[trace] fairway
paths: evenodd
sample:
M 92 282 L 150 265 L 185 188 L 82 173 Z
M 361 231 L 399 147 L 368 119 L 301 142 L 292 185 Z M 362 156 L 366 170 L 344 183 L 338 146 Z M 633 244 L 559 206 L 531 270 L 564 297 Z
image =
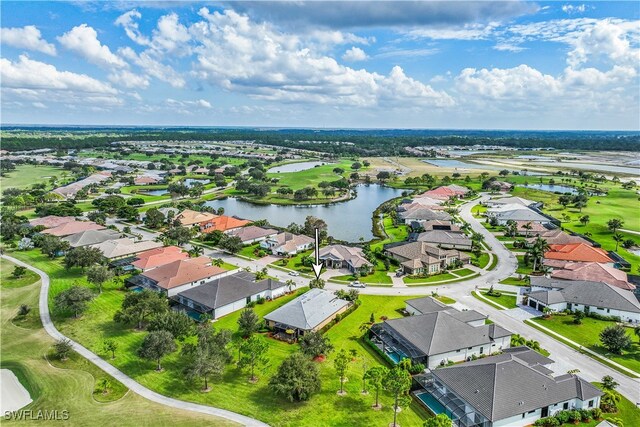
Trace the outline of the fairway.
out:
M 7 173 L 5 177 L 0 177 L 0 194 L 8 188 L 16 188 L 20 189 L 29 187 L 33 184 L 43 182 L 48 184 L 49 177 L 53 176 L 60 177 L 64 171 L 60 168 L 51 166 L 41 165 L 17 165 L 15 170 Z

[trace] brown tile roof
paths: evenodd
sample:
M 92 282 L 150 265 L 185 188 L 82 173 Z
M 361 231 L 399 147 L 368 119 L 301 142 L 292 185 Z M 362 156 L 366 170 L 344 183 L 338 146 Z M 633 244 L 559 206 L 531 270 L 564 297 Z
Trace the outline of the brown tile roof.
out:
M 224 269 L 210 265 L 211 259 L 205 256 L 200 257 L 178 260 L 158 267 L 144 272 L 142 275 L 151 279 L 160 287 L 164 289 L 171 289 L 185 284 L 219 275 L 226 272 Z
M 550 230 L 546 230 L 540 233 L 535 233 L 537 235 L 544 239 L 549 245 L 562 245 L 583 243 L 592 247 L 591 243 L 579 236 L 571 235 L 559 229 Z M 529 241 L 533 242 L 536 238 L 529 238 Z M 535 228 L 530 231 L 530 233 L 536 232 Z
M 144 271 L 151 269 L 180 260 L 188 258 L 188 254 L 182 251 L 182 249 L 176 246 L 169 246 L 167 247 L 157 248 L 142 252 L 137 255 L 137 259 L 131 264 L 134 266 Z
M 551 273 L 551 277 L 560 279 L 571 280 L 594 281 L 603 282 L 613 286 L 628 290 L 634 290 L 636 286 L 628 282 L 626 273 L 606 264 L 591 262 L 567 262 L 560 270 L 555 270 Z
M 217 217 L 217 215 L 211 213 L 205 212 L 200 212 L 192 210 L 186 209 L 176 216 L 176 219 L 178 219 L 182 225 L 189 225 L 200 224 L 211 220 Z
M 40 218 L 34 219 L 29 222 L 31 226 L 38 226 L 42 225 L 46 228 L 53 228 L 75 220 L 75 218 L 71 216 L 56 216 L 51 215 Z
M 208 233 L 218 230 L 223 232 L 225 231 L 242 227 L 250 223 L 250 221 L 222 215 L 212 219 L 203 224 L 201 224 L 203 228 L 202 229 L 203 232 Z
M 135 185 L 154 184 L 158 183 L 160 181 L 158 179 L 148 176 L 139 176 L 134 179 L 134 183 Z
M 41 233 L 46 234 L 50 234 L 56 236 L 66 236 L 78 233 L 89 230 L 97 230 L 104 229 L 105 227 L 90 221 L 78 221 L 74 220 L 63 224 L 56 227 L 45 230 Z
M 143 241 L 136 241 L 130 238 L 119 238 L 121 239 L 108 240 L 98 244 L 92 245 L 90 246 L 98 249 L 103 253 L 105 257 L 111 259 L 134 254 L 162 246 L 162 244 L 158 242 L 149 240 Z
M 233 236 L 237 236 L 244 242 L 249 241 L 260 238 L 264 238 L 269 236 L 276 235 L 278 231 L 274 229 L 266 229 L 261 227 L 255 226 L 246 226 L 248 227 L 243 227 L 236 230 L 231 230 L 228 234 Z
M 545 253 L 544 257 L 549 259 L 573 261 L 590 262 L 611 263 L 613 261 L 603 249 L 593 247 L 582 243 L 577 244 L 555 245 L 550 245 L 550 250 Z

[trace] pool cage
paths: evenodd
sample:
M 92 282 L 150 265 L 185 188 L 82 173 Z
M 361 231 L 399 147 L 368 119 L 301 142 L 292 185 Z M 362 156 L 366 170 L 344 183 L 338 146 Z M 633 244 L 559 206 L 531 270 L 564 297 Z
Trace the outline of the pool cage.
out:
M 405 358 L 409 358 L 415 363 L 422 363 L 426 364 L 427 358 L 425 354 L 408 341 L 388 327 L 383 323 L 373 325 L 370 329 L 369 334 L 370 341 L 392 360 L 396 363 Z
M 419 388 L 414 394 L 418 400 L 432 412 L 436 414 L 441 413 L 446 413 L 452 420 L 454 426 L 461 427 L 490 427 L 492 423 L 484 416 L 479 413 L 468 403 L 451 391 L 442 383 L 438 379 L 432 372 L 418 375 L 413 377 L 414 381 L 418 384 Z M 437 401 L 437 405 L 430 404 L 430 399 L 421 396 L 421 394 L 428 394 L 433 400 Z

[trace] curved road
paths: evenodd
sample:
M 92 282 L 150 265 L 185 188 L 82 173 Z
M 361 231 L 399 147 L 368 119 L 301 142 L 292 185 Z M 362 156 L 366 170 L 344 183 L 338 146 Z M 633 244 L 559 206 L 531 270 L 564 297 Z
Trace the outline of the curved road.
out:
M 74 350 L 104 371 L 122 383 L 134 392 L 154 402 L 171 407 L 219 417 L 250 427 L 267 427 L 268 425 L 258 420 L 226 410 L 167 397 L 151 390 L 143 386 L 83 346 L 71 340 L 72 345 Z M 59 332 L 51 320 L 48 303 L 48 295 L 50 284 L 49 276 L 44 272 L 10 256 L 2 255 L 2 257 L 7 259 L 14 263 L 25 267 L 39 275 L 42 282 L 39 299 L 39 306 L 41 321 L 46 332 L 55 340 L 70 339 Z

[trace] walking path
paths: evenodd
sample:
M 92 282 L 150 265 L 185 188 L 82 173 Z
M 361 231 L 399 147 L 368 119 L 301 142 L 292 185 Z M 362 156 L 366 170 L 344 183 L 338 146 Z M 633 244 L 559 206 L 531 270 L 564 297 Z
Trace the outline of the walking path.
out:
M 249 427 L 265 427 L 269 425 L 257 420 L 246 416 L 222 409 L 175 399 L 162 395 L 143 386 L 86 348 L 70 339 L 74 350 L 134 392 L 156 403 L 179 409 L 211 415 L 229 420 Z M 48 303 L 48 295 L 50 284 L 49 276 L 42 271 L 8 255 L 2 255 L 2 257 L 18 265 L 25 267 L 39 275 L 42 282 L 39 299 L 39 307 L 41 320 L 46 333 L 56 340 L 69 339 L 58 331 L 51 319 Z

